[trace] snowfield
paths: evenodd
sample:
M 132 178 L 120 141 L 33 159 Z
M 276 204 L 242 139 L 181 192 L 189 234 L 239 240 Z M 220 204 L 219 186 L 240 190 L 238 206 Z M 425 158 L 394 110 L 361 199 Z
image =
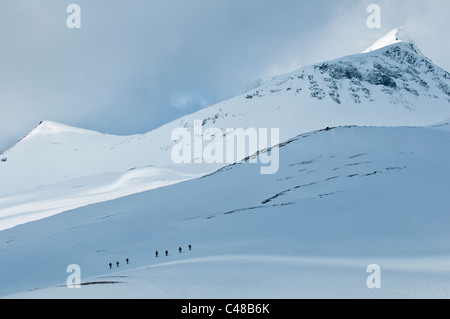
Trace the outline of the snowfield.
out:
M 43 121 L 23 139 L 0 156 L 0 287 L 0 297 L 7 298 L 369 298 L 450 298 L 450 292 L 450 161 L 450 74 L 425 57 L 401 29 L 395 29 L 363 53 L 305 67 L 260 83 L 248 92 L 181 118 L 142 135 L 114 136 L 68 126 L 50 121 Z M 279 128 L 280 143 L 270 143 L 271 148 L 259 147 L 257 153 L 233 164 L 175 164 L 170 153 L 177 141 L 170 138 L 176 128 L 192 129 L 201 120 L 202 137 L 207 128 L 216 128 L 223 132 L 228 128 Z M 271 175 L 260 175 L 260 165 L 249 162 L 263 153 L 279 151 L 279 171 Z M 80 288 L 67 288 L 70 264 L 80 268 Z M 368 288 L 372 265 L 379 266 L 380 288 Z
M 247 163 L 232 165 L 205 177 L 98 204 L 83 207 L 0 232 L 2 266 L 0 295 L 16 298 L 305 298 L 309 297 L 356 298 L 448 298 L 450 294 L 450 225 L 448 192 L 450 173 L 448 161 L 450 136 L 449 132 L 427 128 L 341 127 L 301 135 L 280 145 L 280 169 L 277 175 L 261 175 L 256 165 Z M 81 267 L 82 284 L 80 289 L 66 287 L 67 267 L 72 263 Z M 374 263 L 381 267 L 381 289 L 368 289 L 366 267 Z M 183 253 L 176 251 L 179 246 L 183 247 Z M 114 263 L 113 269 L 109 269 L 108 262 Z M 169 256 L 162 256 L 167 248 Z M 153 255 L 157 249 L 161 257 Z

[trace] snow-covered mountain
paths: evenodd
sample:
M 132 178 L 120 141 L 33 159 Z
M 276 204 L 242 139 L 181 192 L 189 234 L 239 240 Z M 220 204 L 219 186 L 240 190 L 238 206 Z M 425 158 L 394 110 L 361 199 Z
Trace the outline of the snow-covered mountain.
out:
M 449 162 L 450 74 L 424 56 L 402 29 L 395 29 L 362 53 L 312 65 L 259 83 L 248 92 L 181 118 L 142 135 L 114 136 L 47 121 L 42 122 L 18 143 L 0 156 L 0 261 L 0 296 L 35 290 L 18 296 L 43 297 L 227 297 L 450 297 L 448 217 Z M 268 145 L 279 151 L 280 167 L 275 175 L 261 175 L 258 166 L 247 162 L 229 165 L 225 163 L 175 164 L 170 153 L 177 142 L 171 139 L 173 131 L 183 127 L 200 136 L 210 127 L 223 131 L 227 128 L 279 128 L 280 141 Z M 386 290 L 369 290 L 365 284 L 367 264 L 382 265 Z M 74 263 L 81 266 L 83 279 L 82 290 L 65 288 L 66 266 Z M 155 259 L 153 251 L 169 249 L 170 256 Z M 176 248 L 192 244 L 194 249 L 178 255 Z M 108 269 L 108 263 L 119 260 L 121 268 Z M 201 123 L 201 133 L 195 130 L 194 123 Z M 130 265 L 123 264 L 126 257 L 132 259 Z
M 116 136 L 75 128 L 49 121 L 43 121 L 28 135 L 13 147 L 1 155 L 0 174 L 4 182 L 0 184 L 0 230 L 28 221 L 34 220 L 70 209 L 97 202 L 111 199 L 199 177 L 215 171 L 226 164 L 174 165 L 170 152 L 176 142 L 171 140 L 171 134 L 177 127 L 185 127 L 192 131 L 195 119 L 202 122 L 202 128 L 280 128 L 280 142 L 303 133 L 327 127 L 349 125 L 391 126 L 432 124 L 450 117 L 450 74 L 435 64 L 421 53 L 412 42 L 396 29 L 381 39 L 364 53 L 312 65 L 272 79 L 244 94 L 188 115 L 142 135 Z

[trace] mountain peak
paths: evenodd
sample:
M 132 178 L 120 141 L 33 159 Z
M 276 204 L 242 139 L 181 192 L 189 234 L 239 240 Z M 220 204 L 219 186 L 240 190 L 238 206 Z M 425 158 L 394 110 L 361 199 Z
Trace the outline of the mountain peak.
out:
M 51 121 L 45 120 L 46 121 L 41 121 L 39 124 L 28 136 L 37 134 L 46 135 L 56 134 L 64 132 L 67 133 L 75 133 L 93 135 L 97 135 L 102 134 L 98 132 L 85 129 L 73 127 L 68 125 L 63 124 Z
M 399 27 L 399 28 L 394 29 L 389 32 L 384 36 L 378 40 L 371 46 L 362 52 L 362 53 L 366 53 L 374 51 L 388 46 L 394 44 L 402 42 L 414 44 L 414 42 L 403 28 Z

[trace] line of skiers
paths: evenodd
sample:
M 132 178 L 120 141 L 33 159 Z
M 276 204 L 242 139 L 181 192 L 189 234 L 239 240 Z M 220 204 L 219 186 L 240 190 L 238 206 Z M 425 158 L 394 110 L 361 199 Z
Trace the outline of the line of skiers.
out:
M 181 245 L 178 249 L 179 253 L 182 253 L 182 248 Z M 155 257 L 158 257 L 159 256 L 159 252 L 157 250 L 155 253 Z M 190 251 L 192 248 L 192 247 L 189 243 L 188 248 Z M 168 256 L 168 250 L 165 251 L 165 256 Z
M 112 269 L 113 264 L 111 263 L 109 263 L 110 270 L 111 269 Z M 119 263 L 120 264 L 118 260 L 116 263 L 116 267 L 119 267 Z M 129 258 L 126 258 L 126 262 L 128 265 L 129 261 Z
M 182 248 L 181 245 L 178 249 L 179 253 L 182 253 Z M 159 256 L 159 252 L 157 250 L 155 253 L 156 258 L 157 257 Z M 116 263 L 116 267 L 119 267 L 120 264 L 118 260 Z M 113 266 L 113 265 L 110 261 L 109 266 L 111 270 Z M 189 244 L 188 247 L 189 250 L 193 249 L 192 248 L 191 244 Z M 126 264 L 129 264 L 129 258 L 126 258 Z M 168 256 L 168 250 L 165 251 L 165 256 Z

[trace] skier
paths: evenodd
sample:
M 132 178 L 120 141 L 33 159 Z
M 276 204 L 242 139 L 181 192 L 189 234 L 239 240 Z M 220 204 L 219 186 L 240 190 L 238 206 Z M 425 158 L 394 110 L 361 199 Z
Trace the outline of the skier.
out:
M 129 259 L 127 257 L 126 259 L 126 263 L 128 264 L 129 263 Z
M 156 251 L 155 254 L 156 257 L 158 257 L 158 251 Z
M 112 263 L 109 263 L 109 266 L 111 270 L 112 268 Z
M 190 251 L 192 247 L 192 246 L 189 244 L 188 247 Z
M 165 256 L 168 256 L 168 250 L 165 251 Z
M 179 253 L 182 253 L 182 249 L 183 248 L 179 247 Z
M 117 260 L 116 264 L 118 268 L 119 266 L 119 262 Z

